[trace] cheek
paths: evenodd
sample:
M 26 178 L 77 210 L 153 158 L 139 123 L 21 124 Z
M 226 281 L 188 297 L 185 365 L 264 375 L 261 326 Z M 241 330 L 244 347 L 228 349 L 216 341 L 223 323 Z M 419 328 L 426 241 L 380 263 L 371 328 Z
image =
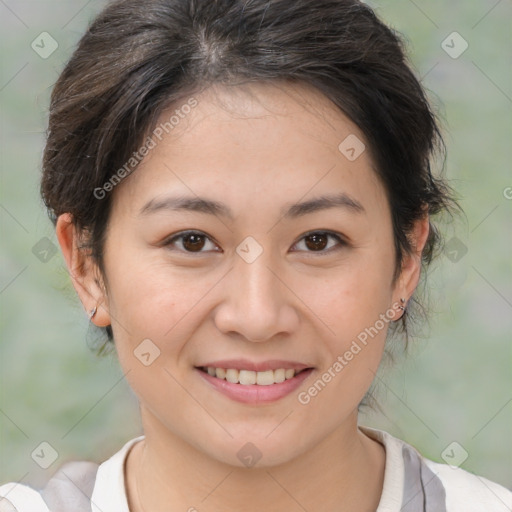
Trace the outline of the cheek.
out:
M 392 282 L 393 264 L 393 250 L 386 253 L 368 249 L 360 252 L 359 257 L 347 259 L 347 265 L 332 271 L 328 280 L 309 283 L 314 293 L 310 295 L 312 308 L 330 329 L 325 329 L 323 366 L 318 377 L 322 380 L 311 392 L 312 396 L 322 388 L 322 398 L 316 401 L 315 407 L 326 408 L 324 412 L 326 416 L 331 403 L 339 404 L 338 414 L 344 414 L 342 403 L 349 407 L 358 405 L 374 378 L 382 357 L 388 329 L 391 324 L 393 292 Z M 323 387 L 325 380 L 329 382 Z
M 106 269 L 109 277 L 109 307 L 113 331 L 122 351 L 128 345 L 132 350 L 144 339 L 149 338 L 162 350 L 178 350 L 178 346 L 167 341 L 186 339 L 186 330 L 205 293 L 205 289 L 211 288 L 215 282 L 209 277 L 200 277 L 183 269 L 173 268 L 164 261 L 154 261 L 151 255 L 128 251 L 110 252 L 110 262 L 116 262 Z M 162 343 L 166 338 L 167 344 Z
M 322 321 L 329 326 L 323 341 L 323 351 L 322 366 L 315 377 L 298 397 L 298 401 L 309 410 L 308 417 L 314 428 L 320 430 L 329 426 L 333 428 L 355 409 L 363 398 L 375 377 L 380 363 L 385 345 L 387 331 L 391 323 L 391 293 L 389 274 L 384 274 L 384 269 L 380 267 L 382 273 L 370 271 L 366 264 L 356 264 L 336 279 L 330 281 L 329 286 L 322 285 L 318 289 L 318 306 Z
M 306 297 L 308 306 L 334 331 L 333 336 L 344 339 L 356 336 L 361 330 L 374 324 L 380 315 L 390 308 L 393 294 L 392 279 L 393 266 L 390 258 L 378 258 L 363 252 L 359 257 L 353 258 L 345 264 L 330 272 L 328 279 L 317 280 L 313 279 L 301 284 L 297 283 L 297 289 L 302 289 L 301 296 Z

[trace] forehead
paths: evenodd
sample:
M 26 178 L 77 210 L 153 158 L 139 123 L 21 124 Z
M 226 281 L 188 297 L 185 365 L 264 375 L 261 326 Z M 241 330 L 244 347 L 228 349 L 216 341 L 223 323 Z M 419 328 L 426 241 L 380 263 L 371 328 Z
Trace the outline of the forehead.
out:
M 272 83 L 254 83 L 241 86 L 213 86 L 194 96 L 186 97 L 161 114 L 152 137 L 155 143 L 137 169 L 116 188 L 114 207 L 141 208 L 149 200 L 173 192 L 190 195 L 205 196 L 232 203 L 234 210 L 246 211 L 249 205 L 276 203 L 276 209 L 282 210 L 282 204 L 312 195 L 320 195 L 330 192 L 341 192 L 361 197 L 363 201 L 382 205 L 384 191 L 373 169 L 373 164 L 363 133 L 328 98 L 312 87 L 304 84 Z

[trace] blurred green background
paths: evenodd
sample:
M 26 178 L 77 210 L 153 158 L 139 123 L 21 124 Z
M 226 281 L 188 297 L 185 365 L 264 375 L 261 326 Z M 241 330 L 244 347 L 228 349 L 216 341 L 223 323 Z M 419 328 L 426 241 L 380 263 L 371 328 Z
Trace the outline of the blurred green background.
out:
M 445 449 L 455 440 L 469 454 L 461 467 L 512 488 L 512 389 L 511 360 L 512 318 L 511 252 L 512 175 L 511 170 L 512 101 L 511 34 L 512 4 L 511 0 L 439 1 L 371 1 L 381 17 L 405 35 L 413 66 L 428 90 L 443 120 L 449 152 L 446 167 L 447 176 L 460 195 L 465 217 L 445 231 L 449 246 L 429 273 L 430 289 L 428 297 L 431 319 L 405 356 L 398 350 L 393 368 L 384 368 L 379 378 L 378 398 L 383 411 L 362 414 L 361 423 L 384 429 L 414 445 L 423 455 L 440 462 Z M 2 265 L 0 271 L 1 331 L 0 362 L 0 483 L 19 480 L 34 486 L 43 485 L 59 466 L 69 459 L 105 460 L 129 439 L 141 433 L 136 398 L 126 384 L 114 355 L 98 359 L 90 349 L 97 335 L 89 329 L 87 319 L 69 281 L 60 252 L 51 253 L 57 242 L 38 195 L 41 159 L 50 89 L 90 20 L 106 3 L 99 0 L 0 0 L 1 52 L 0 81 L 1 123 L 1 182 L 0 213 Z M 59 452 L 57 461 L 45 470 L 36 465 L 30 454 L 45 440 Z M 454 58 L 466 40 L 468 50 Z M 39 42 L 38 53 L 30 44 Z

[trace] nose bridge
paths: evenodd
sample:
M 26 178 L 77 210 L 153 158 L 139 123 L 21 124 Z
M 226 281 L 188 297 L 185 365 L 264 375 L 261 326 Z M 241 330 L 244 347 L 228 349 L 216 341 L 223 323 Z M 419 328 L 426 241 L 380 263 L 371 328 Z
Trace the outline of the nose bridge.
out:
M 241 255 L 237 254 L 235 258 L 233 267 L 229 275 L 230 282 L 225 291 L 222 303 L 217 312 L 216 320 L 218 328 L 225 332 L 237 332 L 250 341 L 264 341 L 281 332 L 291 331 L 296 320 L 292 307 L 287 298 L 286 288 L 278 277 L 279 273 L 278 267 L 272 257 L 270 250 L 263 250 L 255 257 L 254 248 L 249 241 L 249 247 L 242 244 L 237 248 L 237 253 L 242 249 Z M 246 257 L 252 252 L 252 257 Z
M 274 310 L 279 298 L 280 291 L 279 289 L 281 285 L 274 272 L 270 270 L 272 262 L 269 253 L 260 255 L 254 262 L 247 262 L 242 259 L 235 266 L 235 274 L 237 285 L 239 291 L 238 300 L 246 301 L 248 306 L 258 309 Z

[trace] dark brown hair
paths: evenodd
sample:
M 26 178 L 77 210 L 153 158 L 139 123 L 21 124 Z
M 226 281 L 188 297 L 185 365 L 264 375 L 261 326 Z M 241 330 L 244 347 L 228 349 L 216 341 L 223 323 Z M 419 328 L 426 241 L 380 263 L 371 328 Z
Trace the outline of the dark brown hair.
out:
M 47 142 L 44 153 L 41 192 L 53 223 L 61 213 L 70 212 L 77 228 L 87 235 L 85 244 L 104 275 L 102 253 L 111 205 L 111 193 L 99 200 L 95 191 L 111 180 L 115 172 L 123 167 L 151 132 L 163 110 L 215 83 L 234 85 L 256 81 L 282 81 L 306 83 L 318 89 L 343 111 L 364 133 L 378 174 L 387 192 L 391 209 L 396 251 L 396 278 L 405 252 L 411 250 L 408 238 L 413 223 L 426 214 L 435 215 L 456 205 L 443 178 L 432 176 L 431 163 L 437 155 L 444 156 L 444 147 L 436 119 L 421 85 L 408 64 L 400 37 L 376 17 L 370 7 L 356 0 L 141 0 L 118 0 L 108 5 L 91 24 L 55 85 L 51 100 Z M 423 256 L 423 264 L 428 266 L 441 242 L 438 231 L 433 222 Z M 407 337 L 405 314 L 401 323 Z M 108 338 L 112 340 L 112 330 L 107 327 Z

